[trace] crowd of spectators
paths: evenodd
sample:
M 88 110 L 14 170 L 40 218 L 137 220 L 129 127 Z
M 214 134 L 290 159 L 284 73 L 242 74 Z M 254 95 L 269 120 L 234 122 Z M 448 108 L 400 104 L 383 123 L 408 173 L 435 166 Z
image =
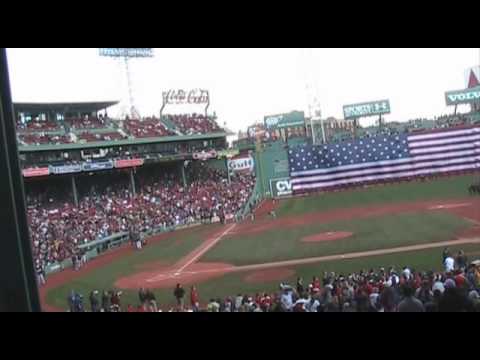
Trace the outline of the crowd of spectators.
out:
M 276 292 L 261 292 L 253 294 L 240 293 L 222 298 L 201 299 L 201 290 L 192 285 L 188 293 L 179 283 L 172 291 L 172 298 L 176 305 L 167 307 L 168 311 L 193 312 L 199 311 L 208 312 L 480 312 L 480 261 L 469 262 L 463 251 L 453 254 L 446 248 L 443 253 L 443 271 L 418 271 L 407 266 L 397 270 L 395 267 L 364 270 L 348 274 L 340 274 L 333 272 L 325 272 L 322 277 L 313 277 L 310 282 L 306 282 L 301 278 L 297 278 L 296 284 L 290 285 L 282 282 Z M 111 307 L 109 302 L 102 301 L 106 306 L 98 306 L 99 300 L 90 298 L 90 308 L 86 311 L 102 312 L 117 311 L 140 312 L 156 312 L 160 306 L 156 301 L 155 296 L 150 290 L 141 288 L 138 295 L 139 300 L 137 305 L 128 304 L 123 308 L 118 300 L 114 302 L 117 306 Z M 110 294 L 110 298 L 119 292 L 111 291 L 103 294 Z M 78 308 L 84 309 L 83 303 Z
M 173 123 L 177 127 L 179 131 L 185 135 L 204 134 L 217 132 L 222 131 L 220 127 L 213 116 L 206 116 L 201 114 L 197 114 L 193 113 L 194 114 L 170 115 L 165 115 L 165 118 Z
M 86 115 L 82 117 L 76 118 L 69 118 L 65 119 L 65 123 L 72 129 L 98 129 L 107 127 L 107 118 L 101 115 L 99 117 Z
M 61 130 L 61 126 L 58 123 L 51 121 L 36 119 L 31 120 L 27 122 L 22 121 L 19 119 L 17 119 L 16 126 L 17 130 L 20 131 L 38 131 L 42 132 L 51 131 L 57 131 Z
M 214 219 L 223 219 L 229 215 L 234 215 L 245 206 L 252 192 L 255 182 L 253 175 L 245 174 L 232 175 L 230 185 L 225 172 L 213 169 L 202 163 L 193 160 L 186 169 L 187 187 L 179 173 L 167 172 L 163 169 L 138 171 L 136 175 L 136 194 L 132 192 L 128 175 L 119 173 L 106 176 L 96 175 L 83 186 L 80 181 L 78 186 L 79 198 L 77 207 L 73 202 L 67 186 L 63 188 L 59 185 L 52 189 L 27 189 L 27 213 L 34 257 L 42 267 L 59 262 L 78 253 L 78 246 L 120 232 L 128 231 L 131 226 L 135 226 L 142 232 L 168 228 L 198 222 L 210 222 Z
M 124 136 L 117 131 L 115 131 L 104 133 L 92 132 L 86 131 L 79 134 L 77 134 L 77 139 L 80 141 L 85 140 L 83 141 L 89 142 L 110 141 L 120 140 L 124 139 Z
M 124 124 L 124 128 L 126 132 L 133 136 L 137 138 L 145 138 L 156 137 L 171 136 L 176 134 L 169 130 L 165 126 L 159 119 L 155 118 L 146 118 L 142 120 L 136 119 L 129 119 L 125 120 Z
M 37 133 L 20 134 L 18 137 L 21 143 L 29 145 L 35 145 L 56 144 L 67 144 L 72 142 L 70 136 L 66 135 L 53 135 L 41 132 Z

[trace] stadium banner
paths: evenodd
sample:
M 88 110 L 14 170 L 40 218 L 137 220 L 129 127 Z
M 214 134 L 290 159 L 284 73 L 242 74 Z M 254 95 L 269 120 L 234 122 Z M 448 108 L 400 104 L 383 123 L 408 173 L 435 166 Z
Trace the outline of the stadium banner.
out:
M 293 191 L 292 184 L 290 178 L 279 178 L 275 179 L 270 179 L 270 190 L 273 198 L 292 195 Z
M 293 111 L 286 114 L 280 114 L 276 115 L 266 116 L 264 118 L 265 127 L 270 130 L 277 129 L 293 127 L 305 126 L 305 117 L 303 111 Z
M 23 169 L 22 173 L 24 177 L 31 177 L 44 176 L 49 175 L 50 171 L 51 170 L 47 167 L 43 167 L 45 168 L 33 168 Z
M 381 100 L 377 101 L 346 105 L 343 106 L 344 119 L 356 119 L 356 118 L 372 116 L 385 114 L 389 114 L 391 110 L 389 100 Z
M 82 171 L 82 165 L 80 164 L 75 164 L 73 165 L 69 165 L 53 166 L 49 166 L 50 172 L 52 174 L 62 174 L 77 173 Z
M 164 105 L 174 105 L 197 104 L 208 104 L 210 100 L 209 97 L 209 91 L 204 89 L 194 89 L 186 91 L 182 89 L 174 90 L 172 89 L 162 93 Z
M 240 151 L 237 149 L 229 149 L 225 150 L 221 150 L 217 152 L 217 158 L 222 158 L 226 157 L 228 158 L 232 158 L 238 155 L 239 155 Z
M 113 169 L 114 165 L 112 160 L 106 160 L 108 161 L 97 162 L 87 163 L 83 163 L 82 167 L 83 171 L 95 171 L 102 170 Z
M 467 104 L 475 102 L 480 101 L 480 86 L 476 86 L 478 87 L 467 89 L 454 91 L 450 91 L 445 93 L 446 102 L 447 106 L 454 105 L 463 104 Z
M 200 160 L 204 161 L 210 159 L 216 158 L 217 157 L 217 153 L 215 150 L 211 150 L 206 152 L 204 151 L 198 153 L 194 153 L 192 154 L 192 158 L 196 160 Z
M 247 157 L 241 157 L 229 160 L 228 161 L 228 167 L 229 171 L 232 171 L 236 172 L 241 171 L 248 171 L 253 172 L 254 168 L 254 159 L 251 155 Z
M 124 168 L 131 167 L 142 166 L 144 163 L 144 159 L 140 159 L 142 158 L 138 159 L 131 159 L 115 160 L 114 164 L 115 168 Z
M 99 48 L 99 55 L 105 57 L 122 57 L 126 58 L 139 57 L 153 57 L 153 48 Z

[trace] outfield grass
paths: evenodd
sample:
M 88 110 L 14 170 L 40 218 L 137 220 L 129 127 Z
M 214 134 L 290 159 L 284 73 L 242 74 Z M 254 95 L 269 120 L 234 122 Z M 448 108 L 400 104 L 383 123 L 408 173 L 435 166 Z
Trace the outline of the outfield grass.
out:
M 338 254 L 388 248 L 418 244 L 452 240 L 457 232 L 472 225 L 467 220 L 448 213 L 440 212 L 419 212 L 383 216 L 372 218 L 339 221 L 326 224 L 315 224 L 290 228 L 277 228 L 257 234 L 238 235 L 225 238 L 200 259 L 205 262 L 224 262 L 236 265 L 243 265 Z M 354 233 L 351 237 L 338 240 L 312 243 L 306 243 L 299 241 L 305 236 L 332 231 L 348 231 Z
M 183 231 L 173 232 L 166 238 L 150 244 L 142 251 L 134 252 L 127 256 L 115 259 L 110 263 L 102 267 L 98 268 L 67 284 L 63 285 L 48 292 L 47 297 L 47 302 L 54 306 L 65 307 L 66 299 L 71 289 L 78 291 L 85 296 L 93 289 L 103 290 L 104 289 L 111 289 L 116 280 L 122 277 L 130 275 L 140 271 L 142 266 L 149 263 L 161 262 L 166 265 L 173 264 L 184 256 L 188 254 L 200 245 L 205 239 L 208 234 L 220 225 L 212 225 L 193 228 Z M 136 302 L 136 294 L 131 292 L 125 291 L 125 301 Z
M 424 201 L 429 200 L 457 199 L 469 197 L 467 187 L 478 179 L 478 175 L 467 175 L 428 181 L 426 182 L 407 182 L 382 186 L 373 186 L 365 189 L 361 189 L 338 192 L 332 192 L 305 197 L 282 200 L 277 211 L 279 217 L 284 216 L 299 215 L 311 212 L 321 211 L 359 206 L 364 206 L 382 204 L 390 204 L 402 202 Z

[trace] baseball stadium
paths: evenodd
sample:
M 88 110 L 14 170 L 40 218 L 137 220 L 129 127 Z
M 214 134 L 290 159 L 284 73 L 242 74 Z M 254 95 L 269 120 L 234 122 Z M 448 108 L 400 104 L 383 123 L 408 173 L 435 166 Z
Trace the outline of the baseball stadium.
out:
M 100 102 L 14 103 L 19 158 L 23 176 L 29 232 L 43 311 L 100 312 L 272 312 L 349 312 L 428 311 L 480 311 L 480 86 L 477 68 L 472 68 L 468 84 L 461 90 L 444 89 L 446 103 L 453 111 L 428 119 L 405 119 L 401 122 L 385 122 L 385 115 L 395 112 L 388 99 L 343 105 L 343 119 L 327 118 L 293 109 L 283 114 L 265 114 L 263 121 L 250 126 L 232 142 L 224 121 L 215 115 L 215 98 L 205 89 L 164 91 L 160 116 L 142 117 L 134 109 L 123 117 L 110 116 L 111 108 L 120 104 L 116 100 Z M 171 114 L 163 110 L 182 102 L 198 105 L 198 112 Z M 377 120 L 374 126 L 362 126 L 360 120 L 367 117 Z M 457 111 L 459 105 L 469 108 L 464 112 Z

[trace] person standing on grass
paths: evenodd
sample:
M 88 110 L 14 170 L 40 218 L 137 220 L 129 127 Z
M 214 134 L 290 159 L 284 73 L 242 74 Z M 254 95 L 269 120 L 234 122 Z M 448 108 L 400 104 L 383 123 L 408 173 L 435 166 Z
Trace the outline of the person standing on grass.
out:
M 145 307 L 147 302 L 147 293 L 143 287 L 141 288 L 140 288 L 138 293 L 139 301 L 142 307 Z
M 177 283 L 176 287 L 174 291 L 174 295 L 176 299 L 177 303 L 177 306 L 181 309 L 183 309 L 184 303 L 184 299 L 185 291 L 180 283 Z
M 45 272 L 44 268 L 41 264 L 39 260 L 37 258 L 35 269 L 39 286 L 41 286 L 45 285 L 46 281 L 45 280 Z
M 297 292 L 299 295 L 300 297 L 303 294 L 304 290 L 303 279 L 300 277 L 298 277 L 297 280 L 296 288 Z
M 109 293 L 105 290 L 103 291 L 102 300 L 102 308 L 103 312 L 110 312 L 110 297 Z
M 156 299 L 156 298 L 153 292 L 149 289 L 146 292 L 146 300 L 148 304 L 149 310 L 151 312 L 157 312 L 158 310 Z
M 445 248 L 444 249 L 442 255 L 442 264 L 444 264 L 446 259 L 449 255 L 449 248 L 447 247 Z
M 455 266 L 455 262 L 453 257 L 449 254 L 446 258 L 444 262 L 445 272 L 448 273 L 453 271 Z
M 98 292 L 99 291 L 95 290 L 91 292 L 90 295 L 89 299 L 91 308 L 91 312 L 99 312 L 99 307 Z
M 193 286 L 195 285 L 191 286 L 190 297 L 191 306 L 194 313 L 199 311 L 199 297 L 198 292 L 195 286 Z
M 460 250 L 457 255 L 456 260 L 455 258 L 456 267 L 461 270 L 463 271 L 465 270 L 467 266 L 468 260 L 463 250 Z

